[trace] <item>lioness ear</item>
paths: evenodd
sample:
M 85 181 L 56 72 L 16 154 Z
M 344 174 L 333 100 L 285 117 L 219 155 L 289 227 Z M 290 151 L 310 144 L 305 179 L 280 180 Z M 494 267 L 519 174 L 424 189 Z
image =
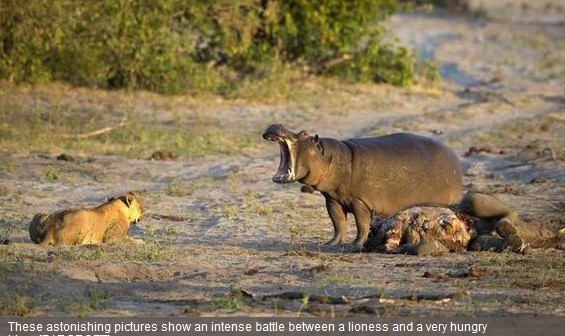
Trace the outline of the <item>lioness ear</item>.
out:
M 126 197 L 126 205 L 129 207 L 133 201 L 134 200 L 134 196 L 132 194 L 128 194 Z

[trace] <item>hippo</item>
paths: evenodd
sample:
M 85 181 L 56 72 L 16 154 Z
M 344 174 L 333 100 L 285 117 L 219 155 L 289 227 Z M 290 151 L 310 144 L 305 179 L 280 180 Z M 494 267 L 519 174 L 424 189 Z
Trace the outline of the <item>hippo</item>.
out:
M 372 216 L 388 216 L 411 206 L 427 204 L 451 205 L 456 204 L 462 199 L 462 175 L 458 159 L 455 153 L 445 145 L 427 137 L 406 133 L 398 133 L 377 137 L 351 139 L 342 141 L 331 138 L 322 138 L 317 135 L 311 136 L 305 131 L 294 133 L 280 124 L 275 124 L 268 127 L 262 135 L 265 140 L 278 142 L 280 149 L 280 164 L 272 179 L 275 183 L 290 183 L 296 181 L 310 187 L 324 195 L 326 208 L 334 228 L 334 236 L 325 244 L 330 245 L 343 244 L 344 240 L 348 213 L 353 213 L 358 233 L 353 243 L 358 250 L 362 250 L 368 236 Z

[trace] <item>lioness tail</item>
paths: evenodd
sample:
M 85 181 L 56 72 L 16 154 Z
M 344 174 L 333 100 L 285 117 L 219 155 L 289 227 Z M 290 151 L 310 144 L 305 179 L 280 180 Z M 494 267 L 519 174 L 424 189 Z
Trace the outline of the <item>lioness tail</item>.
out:
M 29 231 L 30 237 L 32 241 L 38 244 L 42 242 L 45 238 L 45 228 L 44 224 L 50 214 L 37 213 L 33 218 L 29 226 Z

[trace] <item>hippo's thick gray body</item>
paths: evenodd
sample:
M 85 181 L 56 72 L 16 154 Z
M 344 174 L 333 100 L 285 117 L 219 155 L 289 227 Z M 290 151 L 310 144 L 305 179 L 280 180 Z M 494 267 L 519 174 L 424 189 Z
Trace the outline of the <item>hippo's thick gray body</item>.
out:
M 462 180 L 459 162 L 455 153 L 444 145 L 429 138 L 406 133 L 398 133 L 380 137 L 352 139 L 343 141 L 315 136 L 310 136 L 304 131 L 296 134 L 279 125 L 271 125 L 262 136 L 266 139 L 279 142 L 281 149 L 281 162 L 273 180 L 278 183 L 284 183 L 296 181 L 311 186 L 322 193 L 326 200 L 326 207 L 334 227 L 334 236 L 327 244 L 342 244 L 345 234 L 347 213 L 353 213 L 357 228 L 357 235 L 354 243 L 361 248 L 368 236 L 370 222 L 373 215 L 386 216 L 414 205 L 425 204 L 453 205 L 462 198 Z

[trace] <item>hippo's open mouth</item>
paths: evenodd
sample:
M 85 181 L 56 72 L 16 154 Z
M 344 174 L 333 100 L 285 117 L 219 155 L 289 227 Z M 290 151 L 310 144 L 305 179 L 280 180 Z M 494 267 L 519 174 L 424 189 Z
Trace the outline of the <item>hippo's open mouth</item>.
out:
M 278 169 L 274 174 L 272 180 L 277 183 L 289 183 L 295 181 L 295 173 L 296 153 L 295 144 L 298 139 L 298 135 L 290 131 L 279 124 L 269 126 L 263 134 L 265 140 L 278 142 L 280 149 L 280 161 Z

